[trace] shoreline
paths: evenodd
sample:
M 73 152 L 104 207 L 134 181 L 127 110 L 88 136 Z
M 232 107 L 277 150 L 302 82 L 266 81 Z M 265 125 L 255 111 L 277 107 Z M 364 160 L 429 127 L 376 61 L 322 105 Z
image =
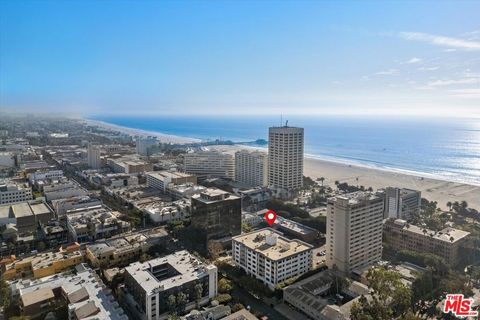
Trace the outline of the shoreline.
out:
M 384 188 L 389 186 L 413 189 L 421 191 L 423 197 L 431 201 L 437 201 L 440 208 L 445 209 L 447 201 L 467 201 L 470 207 L 480 209 L 480 185 L 457 181 L 453 181 L 440 176 L 428 173 L 395 168 L 388 168 L 345 160 L 309 154 L 305 154 L 304 161 L 304 175 L 316 179 L 324 176 L 326 185 L 334 185 L 335 181 L 345 182 L 355 185 L 361 185 L 375 189 Z M 81 120 L 88 124 L 111 130 L 122 132 L 129 135 L 154 136 L 162 143 L 195 143 L 203 140 L 166 134 L 159 132 L 125 127 L 101 121 L 82 118 Z M 221 150 L 232 153 L 241 149 L 258 150 L 266 153 L 268 148 L 237 144 L 235 145 L 213 145 L 206 148 Z
M 467 201 L 470 208 L 480 209 L 480 186 L 447 180 L 435 177 L 430 177 L 424 176 L 410 172 L 404 172 L 380 168 L 344 163 L 340 161 L 336 161 L 321 159 L 305 155 L 304 162 L 304 175 L 309 177 L 315 180 L 321 177 L 325 178 L 324 184 L 335 188 L 335 181 L 346 182 L 351 185 L 363 186 L 367 188 L 371 187 L 375 190 L 388 187 L 395 187 L 412 189 L 417 190 L 422 192 L 422 197 L 432 201 L 437 201 L 437 206 L 442 209 L 448 210 L 446 203 L 449 201 L 453 202 Z M 210 148 L 232 153 L 240 149 L 253 149 L 266 152 L 266 149 L 254 147 L 235 145 L 237 146 L 210 146 Z
M 185 137 L 167 134 L 155 131 L 150 131 L 122 126 L 98 120 L 95 120 L 84 118 L 79 119 L 90 125 L 96 126 L 101 128 L 121 132 L 133 136 L 152 136 L 157 137 L 158 141 L 164 143 L 195 143 L 202 141 L 199 139 Z

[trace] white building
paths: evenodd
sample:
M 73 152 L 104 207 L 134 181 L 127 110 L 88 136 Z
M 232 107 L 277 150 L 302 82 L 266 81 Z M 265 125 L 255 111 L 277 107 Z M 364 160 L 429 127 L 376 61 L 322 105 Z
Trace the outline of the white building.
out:
M 356 192 L 338 196 L 328 199 L 327 212 L 326 259 L 326 263 L 329 268 L 336 268 L 343 273 L 348 274 L 355 269 L 371 265 L 381 259 L 382 251 L 382 226 L 384 206 L 384 200 L 382 195 L 366 192 Z
M 207 265 L 200 261 L 188 252 L 184 250 L 166 256 L 147 261 L 143 263 L 137 262 L 131 264 L 125 268 L 124 293 L 125 299 L 129 308 L 138 319 L 145 320 L 152 320 L 167 319 L 169 308 L 167 302 L 170 295 L 177 296 L 180 291 L 185 294 L 187 298 L 184 311 L 188 312 L 198 305 L 204 305 L 217 295 L 217 267 L 212 264 Z M 201 299 L 195 302 L 197 289 L 201 289 Z
M 88 162 L 88 166 L 93 169 L 100 169 L 102 164 L 101 161 L 101 152 L 98 146 L 95 146 L 90 144 L 88 145 L 87 154 Z
M 421 192 L 416 190 L 401 188 L 389 187 L 385 189 L 385 218 L 391 218 L 409 220 L 414 216 L 420 214 L 421 202 Z
M 290 240 L 282 236 L 280 232 L 268 228 L 236 236 L 232 238 L 232 255 L 236 266 L 242 268 L 246 273 L 254 276 L 265 283 L 270 289 L 274 289 L 276 285 L 292 277 L 306 273 L 312 269 L 312 246 L 300 240 Z
M 34 185 L 37 181 L 51 179 L 56 179 L 60 178 L 64 175 L 62 170 L 39 170 L 41 171 L 36 171 L 29 174 L 28 175 L 29 182 Z
M 235 159 L 231 154 L 214 151 L 204 151 L 202 152 L 189 153 L 184 156 L 184 165 L 186 173 L 194 174 L 201 178 L 209 178 L 218 177 L 233 179 L 235 178 L 234 170 L 235 172 Z
M 152 203 L 148 205 L 143 208 L 144 213 L 147 214 L 152 221 L 157 224 L 172 221 L 176 221 L 185 219 L 190 217 L 190 213 L 191 209 L 190 205 L 190 201 L 184 200 L 178 200 L 178 201 L 166 203 L 161 201 Z
M 269 127 L 268 165 L 269 167 L 268 184 L 273 188 L 284 191 L 291 191 L 303 187 L 303 169 L 304 147 L 304 129 L 295 127 L 281 126 L 283 127 Z
M 240 150 L 235 153 L 235 180 L 246 185 L 253 187 L 261 186 L 264 187 L 268 185 L 268 157 L 266 153 L 260 151 L 256 151 Z
M 136 138 L 136 153 L 143 156 L 146 156 L 150 154 L 151 148 L 157 145 L 157 138 L 152 136 L 142 137 L 144 136 L 140 136 Z
M 147 187 L 155 188 L 161 190 L 164 194 L 166 191 L 166 189 L 169 184 L 172 183 L 176 185 L 181 184 L 191 183 L 196 184 L 197 178 L 192 175 L 174 171 L 155 171 L 146 173 Z
M 32 192 L 31 188 L 28 185 L 11 182 L 8 183 L 0 184 L 0 204 L 11 204 L 28 201 L 33 199 Z
M 43 192 L 48 202 L 49 201 L 72 197 L 85 196 L 89 193 L 77 184 L 69 180 L 61 182 L 43 186 Z

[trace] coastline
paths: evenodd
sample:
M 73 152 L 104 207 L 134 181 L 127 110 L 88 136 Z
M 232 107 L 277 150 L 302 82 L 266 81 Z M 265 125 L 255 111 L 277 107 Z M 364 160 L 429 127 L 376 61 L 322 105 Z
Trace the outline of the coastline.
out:
M 387 187 L 396 187 L 414 189 L 422 192 L 422 197 L 432 201 L 437 201 L 438 207 L 448 211 L 446 203 L 465 200 L 471 208 L 480 209 L 480 186 L 441 179 L 434 177 L 429 177 L 428 174 L 419 174 L 392 169 L 392 170 L 352 164 L 339 161 L 319 159 L 310 155 L 305 155 L 304 162 L 304 175 L 309 177 L 315 180 L 321 177 L 325 178 L 324 185 L 335 186 L 335 181 L 344 182 L 354 185 L 371 187 L 375 190 Z M 236 145 L 237 146 L 211 146 L 210 148 L 232 153 L 241 149 L 253 149 L 266 152 L 266 149 L 253 147 Z
M 178 144 L 186 143 L 190 143 L 201 142 L 201 139 L 190 138 L 173 135 L 161 133 L 156 131 L 150 131 L 139 129 L 126 127 L 117 125 L 102 121 L 83 118 L 79 119 L 83 121 L 89 125 L 96 126 L 105 129 L 110 130 L 117 131 L 133 136 L 153 136 L 157 138 L 159 142 L 166 143 L 180 143 Z
M 305 154 L 304 169 L 304 175 L 310 177 L 315 180 L 321 177 L 325 178 L 324 184 L 334 186 L 335 181 L 346 182 L 350 184 L 372 187 L 374 190 L 390 186 L 414 189 L 422 192 L 422 197 L 426 198 L 431 201 L 437 201 L 439 208 L 447 209 L 446 205 L 447 201 L 467 201 L 470 207 L 480 209 L 480 185 L 452 181 L 427 173 L 410 171 L 394 168 L 386 168 L 373 166 L 340 159 L 327 159 L 320 156 Z M 83 119 L 86 123 L 110 130 L 119 131 L 133 136 L 137 135 L 144 136 L 155 136 L 161 143 L 189 143 L 200 142 L 202 140 L 166 134 L 154 131 L 149 131 L 121 126 L 97 120 Z M 258 150 L 267 153 L 267 148 L 243 145 L 221 146 L 209 146 L 209 148 L 232 153 L 241 149 Z

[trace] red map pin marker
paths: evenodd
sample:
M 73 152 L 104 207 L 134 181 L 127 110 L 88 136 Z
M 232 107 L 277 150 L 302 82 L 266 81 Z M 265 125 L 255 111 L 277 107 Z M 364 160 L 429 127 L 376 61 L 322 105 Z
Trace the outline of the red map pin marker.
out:
M 275 221 L 277 217 L 277 216 L 276 212 L 272 210 L 268 210 L 264 216 L 264 218 L 269 225 L 272 226 Z

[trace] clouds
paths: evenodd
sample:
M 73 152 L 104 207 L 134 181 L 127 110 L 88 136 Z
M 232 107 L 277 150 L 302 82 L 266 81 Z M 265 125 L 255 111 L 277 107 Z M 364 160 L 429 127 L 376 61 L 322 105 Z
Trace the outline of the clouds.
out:
M 380 75 L 395 76 L 400 74 L 400 71 L 397 69 L 391 68 L 386 70 L 385 70 L 375 73 L 376 75 Z
M 480 50 L 480 42 L 476 41 L 450 37 L 435 35 L 425 33 L 417 32 L 400 32 L 399 35 L 402 38 L 406 40 L 417 41 L 428 43 L 435 45 L 447 47 L 451 49 L 472 50 Z
M 419 58 L 415 57 L 412 58 L 405 62 L 407 64 L 418 64 L 422 62 L 423 60 Z

